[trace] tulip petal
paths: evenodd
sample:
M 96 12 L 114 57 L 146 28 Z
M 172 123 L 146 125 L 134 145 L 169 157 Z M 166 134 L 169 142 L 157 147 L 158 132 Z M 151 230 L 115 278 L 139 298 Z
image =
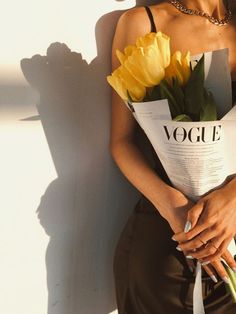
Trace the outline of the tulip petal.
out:
M 180 85 L 185 85 L 187 82 L 191 74 L 190 61 L 190 54 L 188 51 L 184 57 L 183 57 L 181 51 L 177 51 L 172 55 L 170 65 L 166 68 L 166 72 L 165 77 L 170 84 L 172 80 L 172 78 L 177 78 L 179 82 Z
M 146 88 L 135 79 L 124 66 L 123 67 L 122 65 L 118 68 L 109 76 L 107 78 L 108 83 L 111 85 L 121 98 L 126 101 L 129 99 L 128 94 L 130 95 L 133 101 L 142 101 L 146 94 Z
M 113 75 L 108 76 L 107 79 L 108 82 L 113 88 L 122 99 L 126 101 L 128 100 L 127 89 L 126 91 L 125 86 L 120 77 L 113 73 L 111 74 Z
M 120 51 L 117 49 L 116 51 L 116 55 L 121 64 L 123 64 L 126 58 L 124 54 Z
M 133 101 L 142 101 L 146 94 L 146 88 L 135 79 L 126 68 L 122 66 L 119 70 L 120 72 L 119 74 L 122 79 L 124 84 L 130 95 Z
M 165 68 L 169 66 L 170 62 L 171 55 L 170 54 L 170 38 L 162 33 L 160 32 L 158 32 L 156 36 L 156 39 L 158 47 L 162 56 L 163 63 L 163 67 Z
M 134 45 L 129 45 L 125 47 L 124 52 L 125 53 L 123 53 L 117 49 L 116 51 L 116 55 L 119 60 L 121 64 L 124 64 L 125 60 L 129 57 L 136 48 Z
M 135 50 L 131 56 L 125 61 L 124 65 L 127 69 L 135 78 L 138 81 L 143 85 L 147 87 L 152 87 L 159 84 L 164 77 L 165 73 L 164 69 L 160 60 L 161 58 L 159 50 L 152 46 L 144 48 L 140 47 Z

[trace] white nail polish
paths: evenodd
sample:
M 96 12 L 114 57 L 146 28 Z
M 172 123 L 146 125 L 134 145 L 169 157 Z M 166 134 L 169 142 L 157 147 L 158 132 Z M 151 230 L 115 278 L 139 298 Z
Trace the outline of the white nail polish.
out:
M 202 266 L 206 265 L 210 263 L 210 261 L 206 261 L 201 263 Z
M 216 284 L 218 281 L 215 275 L 211 275 L 210 277 Z
M 191 228 L 191 222 L 189 221 L 187 221 L 184 228 L 184 232 L 187 233 Z
M 194 259 L 191 255 L 187 255 L 186 258 L 190 259 Z
M 173 241 L 177 241 L 174 237 L 173 235 L 171 238 Z
M 229 278 L 227 276 L 223 276 L 225 277 L 222 277 L 222 279 L 225 283 L 229 284 Z
M 176 248 L 178 251 L 182 251 L 182 249 L 181 248 L 177 246 Z

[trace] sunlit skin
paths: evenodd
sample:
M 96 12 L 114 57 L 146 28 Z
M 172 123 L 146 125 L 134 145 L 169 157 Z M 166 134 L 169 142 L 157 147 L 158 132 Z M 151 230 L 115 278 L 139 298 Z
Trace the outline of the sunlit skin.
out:
M 210 261 L 210 263 L 203 266 L 209 275 L 215 274 L 215 270 L 222 278 L 228 276 L 219 258 L 223 257 L 232 268 L 236 267 L 236 263 L 227 249 L 228 244 L 236 233 L 236 178 L 226 183 L 222 188 L 210 193 L 195 204 L 178 190 L 168 185 L 159 177 L 137 145 L 135 137 L 136 133 L 137 123 L 131 113 L 117 94 L 112 90 L 112 120 L 110 138 L 110 150 L 113 158 L 123 173 L 135 187 L 149 199 L 160 213 L 168 222 L 180 247 L 185 255 L 191 255 L 201 261 Z M 236 80 L 236 17 L 234 13 L 230 24 L 220 27 L 212 24 L 205 18 L 183 14 L 166 1 L 150 7 L 154 16 L 157 29 L 171 37 L 171 53 L 179 50 L 185 53 L 189 50 L 192 55 L 207 51 L 229 47 L 229 62 L 232 80 Z M 118 22 L 113 42 L 112 53 L 112 70 L 120 65 L 115 53 L 116 49 L 122 51 L 127 45 L 135 43 L 136 38 L 150 32 L 150 23 L 144 8 L 138 7 L 127 11 L 122 15 Z M 218 18 L 223 18 L 225 13 L 224 1 L 216 0 L 183 0 L 182 3 L 189 8 L 202 10 Z M 185 234 L 183 230 L 187 220 L 192 221 L 192 230 Z M 213 245 L 209 245 L 204 249 L 199 237 L 204 241 L 212 240 Z M 219 248 L 216 253 L 214 246 Z

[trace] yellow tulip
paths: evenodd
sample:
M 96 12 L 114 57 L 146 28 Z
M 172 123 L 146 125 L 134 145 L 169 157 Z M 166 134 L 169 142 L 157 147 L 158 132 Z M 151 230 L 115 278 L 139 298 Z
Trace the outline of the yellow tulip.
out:
M 131 55 L 127 57 L 127 58 L 124 62 L 124 66 L 137 81 L 142 85 L 148 87 L 152 87 L 159 84 L 162 79 L 164 78 L 165 74 L 165 70 L 163 66 L 162 57 L 161 53 L 157 46 L 158 45 L 152 45 L 145 47 L 139 47 L 133 51 Z
M 182 63 L 183 73 L 183 77 L 184 85 L 186 84 L 189 79 L 190 75 L 191 75 L 190 60 L 190 53 L 189 51 L 185 54 L 184 58 L 182 55 Z
M 161 57 L 160 62 L 162 62 L 162 65 L 165 69 L 170 63 L 170 39 L 171 38 L 159 31 L 158 33 L 153 32 L 149 33 L 144 36 L 140 37 L 136 40 L 136 46 L 139 47 L 147 47 L 153 45 L 155 45 L 157 49 L 159 49 Z
M 170 48 L 170 37 L 159 31 L 158 33 L 153 32 L 149 33 L 144 36 L 137 38 L 135 45 L 128 45 L 123 52 L 116 50 L 116 55 L 122 65 L 117 69 L 111 75 L 107 77 L 109 84 L 113 87 L 123 100 L 127 101 L 129 94 L 133 101 L 142 101 L 146 94 L 146 88 L 151 88 L 159 84 L 165 77 L 170 84 L 172 83 L 172 77 L 177 77 L 181 85 L 185 85 L 189 78 L 191 73 L 190 64 L 190 53 L 188 52 L 183 56 L 180 51 L 176 51 L 171 57 Z
M 108 82 L 121 98 L 126 101 L 128 100 L 128 96 L 126 88 L 124 83 L 121 79 L 117 74 L 116 69 L 112 74 L 112 75 L 107 76 L 107 80 Z
M 131 55 L 136 48 L 136 46 L 132 45 L 127 45 L 129 46 L 125 47 L 124 52 L 125 53 L 123 53 L 117 49 L 116 51 L 116 55 L 122 65 L 126 59 Z
M 156 44 L 155 41 L 157 33 L 151 32 L 143 36 L 137 38 L 136 43 L 136 47 L 146 47 L 151 45 Z
M 170 38 L 166 35 L 160 32 L 157 32 L 156 36 L 156 40 L 158 45 L 158 47 L 162 56 L 163 63 L 163 67 L 165 68 L 169 66 L 171 57 L 170 48 Z
M 184 57 L 180 51 L 177 51 L 172 55 L 170 64 L 166 69 L 165 73 L 165 77 L 170 84 L 172 83 L 172 78 L 174 77 L 178 79 L 180 85 L 185 85 L 187 82 L 189 78 L 191 73 L 190 64 L 190 54 L 189 50 Z
M 146 88 L 135 79 L 124 66 L 121 65 L 120 67 L 115 70 L 112 74 L 112 75 L 108 76 L 107 79 L 109 83 L 116 91 L 121 98 L 126 101 L 128 100 L 128 93 L 133 101 L 142 101 L 146 94 Z

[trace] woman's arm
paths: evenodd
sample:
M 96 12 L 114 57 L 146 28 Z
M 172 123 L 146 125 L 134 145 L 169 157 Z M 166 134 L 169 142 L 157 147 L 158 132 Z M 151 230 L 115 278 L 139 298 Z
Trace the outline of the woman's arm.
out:
M 112 119 L 110 139 L 110 150 L 114 160 L 124 175 L 146 198 L 150 200 L 164 218 L 167 219 L 172 229 L 176 232 L 183 230 L 188 208 L 193 205 L 191 201 L 179 191 L 165 183 L 157 174 L 155 170 L 150 165 L 144 154 L 141 152 L 136 143 L 136 138 L 137 122 L 130 111 L 118 95 L 113 90 L 112 95 Z M 113 42 L 112 53 L 112 66 L 113 70 L 119 66 L 115 53 L 116 49 L 123 50 L 125 46 L 135 43 L 136 38 L 143 35 L 149 31 L 150 26 L 145 14 L 143 8 L 139 8 L 128 11 L 122 15 L 118 22 Z

